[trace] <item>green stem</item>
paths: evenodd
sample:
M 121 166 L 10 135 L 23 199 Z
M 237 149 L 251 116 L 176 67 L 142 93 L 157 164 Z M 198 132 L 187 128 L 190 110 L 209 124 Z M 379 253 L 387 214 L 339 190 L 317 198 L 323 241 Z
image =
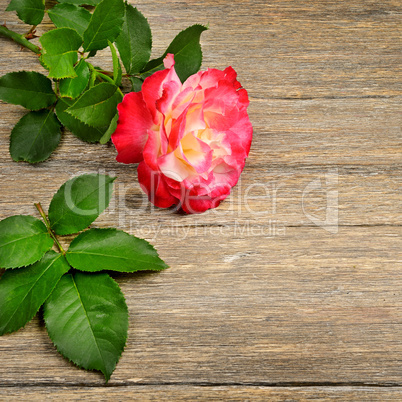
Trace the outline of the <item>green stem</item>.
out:
M 4 26 L 0 25 L 0 36 L 3 36 L 9 38 L 13 40 L 19 44 L 27 48 L 37 54 L 41 54 L 41 49 L 37 46 L 29 42 L 24 36 L 17 33 L 11 30 L 10 30 Z
M 114 80 L 108 76 L 98 71 L 96 71 L 96 72 L 98 76 L 106 81 L 111 82 L 109 83 L 115 84 Z
M 50 222 L 49 222 L 48 218 L 45 213 L 40 203 L 36 203 L 34 204 L 41 216 L 45 224 L 48 231 L 48 232 L 56 244 L 60 252 L 64 255 L 66 254 L 65 250 L 64 250 L 56 237 L 55 233 L 52 231 Z
M 87 62 L 86 62 L 90 70 L 90 77 L 89 88 L 92 88 L 94 86 L 97 76 L 97 75 L 96 71 L 94 67 L 91 63 Z
M 105 75 L 112 76 L 113 76 L 113 72 L 102 70 L 96 70 L 99 72 Z
M 100 71 L 96 71 L 97 76 L 98 76 L 106 81 L 107 81 L 115 85 L 116 85 L 115 81 L 111 78 L 104 74 L 99 72 Z M 124 96 L 122 92 L 118 86 L 117 89 L 118 91 L 122 97 Z
M 60 97 L 59 81 L 57 79 L 55 82 L 55 92 L 58 97 Z

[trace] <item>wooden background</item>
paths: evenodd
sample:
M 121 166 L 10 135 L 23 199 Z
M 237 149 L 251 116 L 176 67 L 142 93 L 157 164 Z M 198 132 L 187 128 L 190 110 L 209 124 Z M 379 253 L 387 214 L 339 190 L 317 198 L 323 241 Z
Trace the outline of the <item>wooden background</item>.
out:
M 0 219 L 16 214 L 35 214 L 33 203 L 40 201 L 47 208 L 52 195 L 64 181 L 77 174 L 99 172 L 117 175 L 114 200 L 110 208 L 92 225 L 96 227 L 116 226 L 151 241 L 171 268 L 161 273 L 115 276 L 126 296 L 130 314 L 130 325 L 126 349 L 107 387 L 99 373 L 82 371 L 57 354 L 41 321 L 37 317 L 22 330 L 0 338 L 0 400 L 84 399 L 105 400 L 346 400 L 402 400 L 402 346 L 401 193 L 402 5 L 399 0 L 239 1 L 228 0 L 200 1 L 145 0 L 135 4 L 150 21 L 154 37 L 154 56 L 159 56 L 177 33 L 193 23 L 209 24 L 210 30 L 203 34 L 204 68 L 233 66 L 251 99 L 249 112 L 255 131 L 249 160 L 233 195 L 216 210 L 195 216 L 186 216 L 151 207 L 138 187 L 136 167 L 116 164 L 114 147 L 85 144 L 66 131 L 60 147 L 48 161 L 35 165 L 12 162 L 8 151 L 10 130 L 24 113 L 21 107 L 0 103 Z M 24 69 L 42 71 L 35 55 L 0 37 L 0 74 Z M 29 29 L 12 14 L 4 12 L 8 1 L 0 0 L 0 20 L 21 34 Z M 109 51 L 102 51 L 96 59 L 101 67 L 112 68 Z M 324 226 L 326 211 L 335 219 L 338 210 L 338 226 Z M 47 16 L 38 33 L 44 32 L 51 27 Z

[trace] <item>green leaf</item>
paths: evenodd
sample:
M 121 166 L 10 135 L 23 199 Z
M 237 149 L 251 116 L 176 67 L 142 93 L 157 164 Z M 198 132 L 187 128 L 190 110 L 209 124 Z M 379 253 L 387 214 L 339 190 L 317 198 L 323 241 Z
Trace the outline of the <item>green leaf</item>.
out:
M 132 86 L 132 90 L 133 92 L 137 92 L 141 91 L 142 85 L 143 84 L 143 80 L 137 77 L 131 77 L 128 79 L 130 79 Z
M 96 55 L 97 51 L 98 50 L 93 50 L 89 52 L 87 57 L 90 58 L 90 57 L 94 57 Z
M 118 103 L 121 103 L 122 97 L 118 89 L 118 87 L 110 83 L 101 83 L 93 87 L 88 90 L 68 109 L 66 111 L 81 121 L 91 126 L 96 127 L 109 126 L 112 119 L 116 113 Z
M 121 83 L 122 77 L 122 70 L 118 56 L 115 48 L 113 44 L 109 41 L 108 40 L 108 44 L 112 54 L 113 66 L 113 80 L 118 87 Z
M 101 1 L 102 0 L 58 0 L 59 3 L 68 3 L 76 5 L 85 5 L 94 6 L 98 5 Z
M 0 221 L 0 267 L 5 268 L 17 268 L 32 264 L 41 259 L 46 252 L 53 247 L 53 241 L 48 232 L 46 227 L 43 222 L 31 216 L 20 215 L 12 216 Z
M 31 110 L 38 110 L 49 106 L 56 102 L 57 99 L 52 89 L 52 82 L 45 76 L 37 72 L 18 71 L 6 74 L 0 78 L 0 99 L 6 102 L 22 106 Z
M 122 272 L 134 272 L 140 270 L 153 270 L 158 271 L 168 267 L 159 257 L 153 246 L 146 241 L 119 230 L 108 228 L 106 229 L 90 229 L 77 236 L 72 242 L 66 255 L 68 262 L 75 268 L 80 270 L 94 272 L 94 271 L 111 270 Z
M 128 323 L 128 311 L 124 297 L 117 283 L 106 273 L 92 274 L 78 272 L 73 275 L 67 274 L 63 276 L 44 306 L 44 319 L 50 337 L 60 353 L 75 364 L 88 370 L 100 370 L 108 381 L 122 353 L 127 339 Z
M 76 136 L 82 140 L 90 143 L 99 141 L 102 137 L 107 129 L 107 127 L 101 127 L 97 128 L 89 126 L 74 117 L 70 114 L 64 111 L 69 107 L 74 104 L 76 100 L 72 100 L 67 98 L 62 98 L 57 102 L 55 110 L 58 118 L 62 124 L 66 127 Z
M 144 68 L 141 73 L 143 77 L 149 76 L 155 72 L 164 68 L 163 60 L 168 53 L 174 54 L 175 62 L 175 69 L 181 81 L 183 82 L 191 75 L 197 73 L 201 65 L 202 59 L 202 53 L 199 41 L 202 32 L 208 29 L 207 27 L 200 25 L 193 25 L 178 34 L 161 57 L 150 61 Z
M 78 54 L 77 52 L 82 43 L 82 39 L 75 29 L 69 28 L 57 28 L 47 32 L 41 36 L 40 41 L 42 45 L 42 54 L 41 59 L 42 61 L 49 71 L 49 77 L 57 79 L 70 77 L 72 78 L 77 76 L 74 66 L 78 59 Z
M 65 27 L 74 29 L 82 36 L 84 32 L 87 28 L 91 18 L 91 13 L 87 10 L 83 8 L 73 4 L 63 3 L 65 4 L 58 4 L 51 9 L 48 10 L 49 17 L 57 28 Z
M 89 82 L 90 74 L 89 68 L 85 60 L 80 60 L 80 62 L 76 65 L 74 69 L 76 73 L 77 77 L 73 78 L 66 78 L 61 80 L 60 83 L 59 88 L 61 96 L 66 97 L 72 98 L 76 98 L 84 91 L 87 86 Z
M 116 45 L 119 51 L 121 59 L 128 74 L 132 74 L 139 73 L 148 61 L 150 57 L 152 45 L 152 36 L 150 27 L 146 18 L 135 8 L 129 4 L 126 4 L 126 8 L 124 21 L 122 31 L 116 41 Z
M 12 130 L 10 138 L 10 153 L 14 161 L 24 161 L 32 163 L 36 163 L 46 160 L 57 147 L 61 138 L 61 126 L 53 111 L 49 110 L 43 110 L 39 111 L 32 111 L 22 117 Z
M 98 50 L 105 48 L 108 44 L 108 40 L 114 42 L 118 35 L 120 34 L 124 16 L 124 4 L 123 0 L 102 0 L 95 9 L 88 27 L 83 35 L 84 41 L 83 47 L 85 51 Z
M 57 234 L 62 235 L 76 233 L 84 229 L 96 219 L 99 215 L 109 204 L 113 188 L 113 181 L 116 179 L 106 175 L 88 174 L 76 177 L 63 184 L 53 198 L 50 204 L 48 216 L 52 228 Z
M 116 114 L 111 121 L 110 125 L 102 137 L 100 138 L 99 143 L 102 144 L 106 144 L 110 139 L 112 134 L 113 134 L 117 127 L 117 124 L 119 116 L 117 112 Z
M 15 331 L 25 326 L 35 315 L 41 306 L 49 296 L 61 278 L 70 268 L 64 257 L 52 250 L 47 252 L 41 260 L 32 265 L 22 268 L 10 271 L 6 271 L 0 280 L 0 335 Z
M 44 16 L 45 4 L 44 0 L 11 0 L 11 1 L 6 10 L 7 11 L 16 11 L 19 18 L 27 24 L 32 25 L 38 25 L 42 20 Z

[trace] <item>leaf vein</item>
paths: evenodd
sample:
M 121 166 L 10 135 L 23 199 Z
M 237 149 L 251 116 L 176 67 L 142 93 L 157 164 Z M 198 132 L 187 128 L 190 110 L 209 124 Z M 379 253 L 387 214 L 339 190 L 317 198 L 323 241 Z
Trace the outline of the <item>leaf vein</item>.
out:
M 32 285 L 28 291 L 26 293 L 24 297 L 18 305 L 14 311 L 14 312 L 6 323 L 5 326 L 6 327 L 15 315 L 18 310 L 18 309 L 30 293 L 33 288 L 42 277 L 49 269 L 61 256 L 60 254 L 59 256 L 57 256 L 41 274 L 32 284 Z
M 104 359 L 100 348 L 96 338 L 92 327 L 91 322 L 88 315 L 84 305 L 82 301 L 80 293 L 78 289 L 75 281 L 73 276 L 71 276 L 76 291 L 83 310 L 85 314 L 86 319 L 87 319 L 91 334 L 93 338 L 97 348 L 97 350 L 105 368 L 106 368 L 105 360 Z

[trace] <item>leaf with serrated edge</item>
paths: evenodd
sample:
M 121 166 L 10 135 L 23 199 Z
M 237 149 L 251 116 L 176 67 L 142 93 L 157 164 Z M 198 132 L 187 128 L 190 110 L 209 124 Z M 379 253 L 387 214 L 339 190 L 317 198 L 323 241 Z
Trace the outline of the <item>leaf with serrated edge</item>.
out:
M 61 127 L 53 111 L 49 110 L 31 111 L 21 118 L 12 130 L 10 138 L 10 153 L 14 161 L 24 161 L 32 163 L 37 163 L 46 160 L 57 147 L 61 138 Z
M 161 260 L 153 246 L 145 240 L 133 236 L 123 231 L 111 228 L 103 229 L 90 229 L 77 236 L 72 242 L 66 254 L 67 261 L 75 268 L 80 270 L 93 272 L 104 270 L 110 270 L 122 272 L 133 272 L 141 270 L 153 270 L 157 271 L 167 268 L 167 265 Z
M 34 25 L 38 25 L 42 20 L 44 16 L 45 6 L 45 2 L 42 0 L 11 0 L 6 10 L 7 11 L 16 11 L 19 18 L 27 24 Z
M 152 45 L 152 38 L 151 31 L 147 19 L 135 8 L 129 4 L 126 4 L 126 8 L 124 21 L 121 34 L 119 36 L 116 40 L 116 45 L 127 73 L 132 74 L 140 72 L 148 61 L 150 57 Z
M 124 4 L 123 0 L 103 0 L 95 9 L 88 27 L 83 35 L 84 41 L 83 48 L 84 46 L 84 51 L 99 50 L 105 48 L 108 44 L 108 40 L 114 42 L 120 33 L 123 22 L 124 14 Z
M 78 50 L 82 43 L 82 38 L 77 32 L 77 31 L 71 28 L 57 28 L 47 32 L 41 36 L 40 41 L 42 45 L 42 52 L 41 59 L 49 71 L 49 77 L 57 79 L 66 78 L 72 78 L 77 76 L 74 66 L 78 59 Z
M 12 72 L 0 77 L 0 99 L 6 102 L 22 106 L 31 110 L 38 110 L 49 106 L 56 102 L 57 99 L 52 88 L 52 82 L 48 78 L 41 74 L 33 71 L 29 72 L 25 71 L 21 71 L 17 72 Z
M 198 72 L 202 62 L 202 53 L 200 43 L 200 34 L 209 28 L 201 25 L 193 25 L 178 34 L 161 57 L 150 61 L 144 68 L 141 73 L 142 77 L 147 77 L 155 72 L 164 68 L 163 60 L 168 53 L 174 54 L 175 62 L 175 69 L 181 81 L 184 82 L 189 76 Z
M 107 82 L 101 83 L 85 91 L 82 95 L 66 112 L 70 114 L 84 123 L 94 127 L 109 126 L 112 119 L 116 113 L 117 109 L 117 105 L 121 102 L 122 98 L 117 86 Z
M 53 197 L 49 207 L 48 215 L 52 228 L 56 234 L 62 235 L 76 233 L 88 227 L 108 205 L 110 201 L 113 189 L 113 181 L 116 179 L 107 175 L 89 174 L 85 174 L 71 179 L 64 183 Z
M 0 221 L 0 268 L 17 268 L 32 264 L 41 259 L 46 252 L 51 249 L 53 245 L 53 241 L 48 232 L 46 227 L 42 221 L 31 216 L 25 215 L 12 216 Z
M 73 78 L 67 78 L 60 80 L 59 86 L 60 94 L 63 97 L 76 98 L 84 91 L 87 86 L 89 82 L 90 74 L 89 68 L 85 60 L 80 60 L 80 62 L 74 67 L 77 77 Z
M 35 315 L 41 306 L 49 296 L 61 278 L 70 268 L 64 257 L 52 250 L 46 253 L 42 259 L 32 265 L 14 270 L 9 270 L 4 273 L 0 280 L 0 335 L 18 330 L 26 325 Z
M 65 27 L 74 29 L 82 36 L 84 32 L 87 28 L 91 17 L 91 13 L 87 10 L 83 8 L 73 4 L 63 3 L 65 4 L 58 4 L 52 8 L 48 10 L 49 17 L 57 28 Z
M 64 275 L 44 305 L 44 320 L 50 337 L 59 352 L 65 357 L 77 365 L 88 370 L 98 370 L 103 373 L 107 382 L 114 370 L 126 343 L 128 327 L 128 309 L 123 295 L 117 283 L 107 273 L 90 274 L 78 272 L 73 275 L 69 274 Z
M 66 98 L 62 98 L 57 102 L 55 110 L 58 118 L 63 125 L 68 129 L 76 136 L 82 140 L 90 143 L 99 141 L 102 137 L 107 129 L 107 127 L 100 127 L 98 128 L 87 125 L 74 117 L 70 114 L 64 111 L 73 104 L 77 101 Z

